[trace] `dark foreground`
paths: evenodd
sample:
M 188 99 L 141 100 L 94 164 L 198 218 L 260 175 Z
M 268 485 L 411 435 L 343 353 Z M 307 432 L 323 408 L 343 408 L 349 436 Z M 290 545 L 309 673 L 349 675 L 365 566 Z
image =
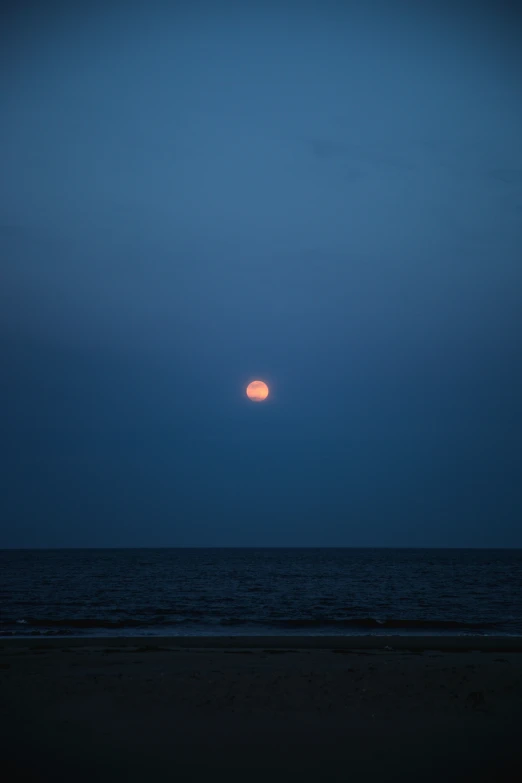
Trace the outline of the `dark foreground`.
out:
M 259 638 L 249 639 L 69 639 L 0 641 L 1 779 L 7 781 L 158 781 L 240 780 L 245 781 L 522 781 L 522 755 L 516 744 L 522 725 L 522 640 L 379 639 Z

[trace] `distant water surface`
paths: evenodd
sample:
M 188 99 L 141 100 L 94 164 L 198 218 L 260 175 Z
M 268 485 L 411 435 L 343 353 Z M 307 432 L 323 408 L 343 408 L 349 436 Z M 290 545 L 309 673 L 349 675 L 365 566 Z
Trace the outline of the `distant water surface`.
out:
M 344 549 L 131 549 L 63 550 L 0 550 L 0 635 L 97 635 L 368 634 L 522 634 L 522 550 Z

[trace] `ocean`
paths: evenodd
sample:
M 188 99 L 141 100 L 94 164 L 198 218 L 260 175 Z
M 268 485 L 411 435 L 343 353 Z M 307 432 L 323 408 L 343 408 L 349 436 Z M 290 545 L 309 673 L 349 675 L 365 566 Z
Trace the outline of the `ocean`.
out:
M 522 635 L 522 550 L 446 549 L 176 549 L 0 550 L 0 636 L 234 635 L 321 634 L 469 634 Z

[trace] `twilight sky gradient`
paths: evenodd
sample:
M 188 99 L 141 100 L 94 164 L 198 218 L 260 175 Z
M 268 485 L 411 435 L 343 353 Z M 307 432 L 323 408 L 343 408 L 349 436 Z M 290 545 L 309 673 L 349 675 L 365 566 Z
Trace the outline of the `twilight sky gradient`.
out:
M 3 6 L 0 33 L 0 430 L 5 464 L 0 477 L 0 546 L 522 546 L 522 11 L 519 3 L 420 3 L 302 2 L 122 3 L 15 3 Z M 243 390 L 254 377 L 267 381 L 271 395 L 262 406 L 249 403 Z

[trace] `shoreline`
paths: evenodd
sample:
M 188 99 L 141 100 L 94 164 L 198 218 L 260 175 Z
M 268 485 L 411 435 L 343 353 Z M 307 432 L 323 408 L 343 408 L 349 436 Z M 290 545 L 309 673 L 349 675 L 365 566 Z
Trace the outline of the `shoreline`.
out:
M 522 636 L 513 637 L 493 636 L 311 636 L 229 636 L 130 636 L 112 637 L 90 636 L 55 636 L 51 638 L 39 637 L 0 637 L 0 649 L 18 648 L 39 649 L 48 649 L 80 647 L 98 648 L 103 647 L 136 648 L 202 649 L 215 650 L 232 648 L 253 649 L 263 649 L 269 647 L 275 649 L 323 650 L 339 649 L 347 651 L 361 649 L 381 651 L 408 650 L 419 652 L 430 650 L 457 652 L 475 651 L 482 652 L 522 652 Z

